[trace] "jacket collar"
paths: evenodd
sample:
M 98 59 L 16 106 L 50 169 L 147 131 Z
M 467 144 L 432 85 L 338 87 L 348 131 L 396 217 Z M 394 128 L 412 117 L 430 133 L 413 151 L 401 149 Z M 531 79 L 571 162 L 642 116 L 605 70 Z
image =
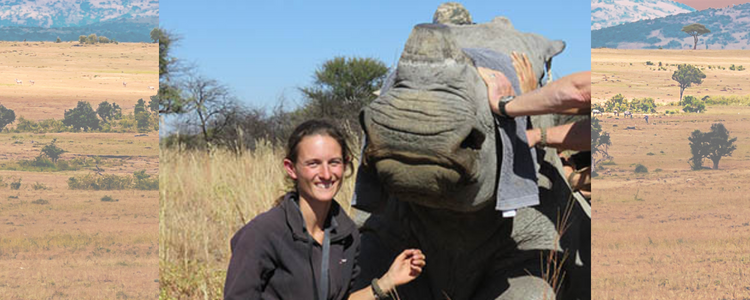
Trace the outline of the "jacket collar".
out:
M 312 236 L 307 232 L 303 216 L 299 206 L 297 192 L 290 192 L 285 195 L 283 200 L 280 205 L 286 216 L 286 221 L 295 239 L 299 239 L 308 242 L 313 242 Z M 352 220 L 348 217 L 335 200 L 333 199 L 326 222 L 326 228 L 331 228 L 331 242 L 335 242 L 344 238 L 350 235 L 356 230 L 356 226 Z

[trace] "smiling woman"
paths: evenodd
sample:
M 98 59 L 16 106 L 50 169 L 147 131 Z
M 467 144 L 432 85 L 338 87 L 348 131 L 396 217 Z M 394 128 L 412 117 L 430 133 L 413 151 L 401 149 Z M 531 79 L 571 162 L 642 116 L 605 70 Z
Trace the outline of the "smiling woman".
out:
M 320 299 L 382 299 L 397 286 L 410 282 L 420 274 L 425 264 L 425 257 L 418 249 L 407 249 L 396 258 L 387 273 L 380 278 L 372 281 L 372 286 L 353 292 L 352 286 L 360 271 L 357 263 L 360 240 L 358 230 L 352 221 L 333 198 L 339 191 L 347 168 L 352 170 L 352 157 L 345 134 L 328 122 L 313 120 L 301 123 L 290 136 L 287 146 L 287 154 L 283 162 L 287 174 L 294 183 L 294 189 L 278 199 L 274 208 L 258 216 L 238 231 L 231 242 L 232 252 L 225 288 L 224 299 L 258 299 L 262 298 L 291 299 L 306 299 L 313 295 Z M 284 288 L 293 285 L 295 289 Z

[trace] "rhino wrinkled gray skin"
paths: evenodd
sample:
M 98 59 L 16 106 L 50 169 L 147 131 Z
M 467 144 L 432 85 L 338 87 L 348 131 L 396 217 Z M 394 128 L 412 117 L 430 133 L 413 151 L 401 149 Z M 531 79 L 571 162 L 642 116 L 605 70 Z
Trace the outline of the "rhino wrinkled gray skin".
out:
M 590 221 L 578 207 L 572 207 L 564 235 L 558 236 L 559 219 L 574 202 L 555 151 L 551 149 L 539 150 L 540 163 L 539 188 L 541 205 L 519 209 L 515 218 L 504 218 L 495 208 L 499 141 L 488 102 L 487 89 L 471 60 L 461 50 L 465 48 L 485 48 L 508 55 L 513 51 L 527 54 L 537 74 L 543 74 L 545 65 L 564 48 L 564 42 L 548 40 L 540 35 L 517 32 L 507 18 L 497 18 L 486 24 L 420 24 L 413 29 L 396 69 L 393 84 L 362 112 L 360 118 L 367 140 L 363 153 L 365 162 L 359 169 L 356 191 L 359 203 L 381 200 L 385 205 L 366 207 L 372 212 L 362 226 L 362 245 L 359 262 L 363 270 L 355 284 L 355 290 L 368 286 L 373 279 L 385 273 L 396 255 L 406 248 L 421 248 L 427 258 L 427 265 L 420 277 L 397 290 L 401 299 L 590 299 Z M 557 291 L 545 279 L 550 254 L 557 254 L 556 262 L 565 274 Z M 552 116 L 532 117 L 532 126 L 549 126 L 553 124 Z

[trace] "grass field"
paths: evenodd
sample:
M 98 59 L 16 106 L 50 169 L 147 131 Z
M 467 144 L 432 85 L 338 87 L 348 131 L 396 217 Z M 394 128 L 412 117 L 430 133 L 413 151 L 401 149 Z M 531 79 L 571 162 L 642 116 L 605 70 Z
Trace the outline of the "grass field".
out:
M 229 241 L 236 231 L 258 214 L 271 208 L 275 199 L 287 190 L 282 162 L 284 150 L 261 143 L 257 149 L 242 156 L 229 152 L 220 151 L 209 155 L 204 152 L 180 152 L 176 150 L 163 150 L 161 154 L 160 193 L 160 213 L 159 242 L 161 296 L 166 299 L 181 298 L 222 299 L 224 283 L 231 253 Z M 345 181 L 336 199 L 343 207 L 348 208 L 353 189 L 354 175 Z
M 158 297 L 158 192 L 135 190 L 96 191 L 90 190 L 70 190 L 67 182 L 70 177 L 94 173 L 94 165 L 102 169 L 104 174 L 132 175 L 134 171 L 143 170 L 153 177 L 159 173 L 158 133 L 152 132 L 145 137 L 130 133 L 0 133 L 0 261 L 0 299 L 152 299 Z M 79 100 L 89 101 L 95 108 L 101 101 L 118 102 L 126 114 L 131 113 L 136 102 L 155 94 L 147 85 L 157 85 L 158 48 L 155 44 L 123 43 L 116 45 L 73 47 L 74 43 L 0 42 L 0 104 L 15 111 L 16 119 L 21 116 L 36 121 L 44 119 L 63 119 L 65 110 L 74 108 Z M 60 161 L 88 160 L 86 167 L 75 171 L 40 172 L 20 167 L 20 162 L 38 157 L 43 147 L 55 140 L 57 146 L 67 151 L 60 156 Z M 19 189 L 13 189 L 12 183 L 21 179 Z M 122 87 L 122 81 L 130 81 L 127 88 Z M 23 85 L 15 85 L 16 78 L 23 81 Z M 113 73 L 105 76 L 101 69 Z
M 639 114 L 632 119 L 607 115 L 601 116 L 603 130 L 610 133 L 612 142 L 609 152 L 614 158 L 613 163 L 601 165 L 600 176 L 593 178 L 592 275 L 592 299 L 750 299 L 750 185 L 750 106 L 709 106 L 704 114 L 662 115 L 666 110 L 675 108 L 662 105 L 646 124 Z M 664 71 L 644 71 L 645 67 L 635 63 L 631 67 L 628 62 L 663 61 L 691 63 L 699 65 L 736 63 L 750 58 L 750 52 L 726 51 L 674 51 L 592 50 L 592 79 L 612 72 L 619 81 L 612 83 L 610 78 L 604 92 L 601 84 L 594 84 L 593 91 L 600 101 L 611 93 L 622 93 L 628 100 L 634 96 L 660 98 L 665 101 L 677 101 L 676 97 L 665 97 L 665 93 L 680 94 L 676 87 L 664 87 Z M 718 170 L 691 171 L 687 162 L 691 155 L 688 138 L 693 130 L 709 131 L 712 123 L 722 122 L 730 132 L 730 137 L 737 137 L 737 147 L 732 156 L 721 159 Z M 747 71 L 741 76 L 733 76 L 739 72 L 703 70 L 711 79 L 699 86 L 704 95 L 722 94 L 722 83 L 739 84 L 733 94 L 747 95 L 750 88 Z M 627 86 L 641 81 L 659 84 L 651 91 L 635 89 Z M 634 173 L 637 163 L 648 167 L 648 173 Z M 696 88 L 690 88 L 684 93 L 695 95 Z M 611 63 L 619 58 L 626 63 Z M 708 159 L 703 165 L 713 166 Z

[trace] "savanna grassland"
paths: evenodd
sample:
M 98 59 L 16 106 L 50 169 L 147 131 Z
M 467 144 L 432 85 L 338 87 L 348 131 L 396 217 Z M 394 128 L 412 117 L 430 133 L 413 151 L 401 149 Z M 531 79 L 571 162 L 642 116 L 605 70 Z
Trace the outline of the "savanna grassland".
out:
M 132 180 L 134 171 L 144 170 L 150 178 L 157 178 L 159 170 L 158 135 L 154 130 L 143 135 L 136 133 L 75 132 L 46 132 L 39 130 L 31 132 L 0 132 L 0 299 L 152 299 L 158 297 L 158 191 L 135 189 Z M 16 121 L 21 117 L 34 122 L 47 119 L 63 120 L 65 109 L 73 109 L 80 100 L 89 101 L 93 107 L 104 101 L 120 103 L 123 114 L 131 114 L 138 99 L 148 100 L 156 92 L 147 88 L 158 84 L 158 48 L 156 44 L 128 43 L 98 45 L 72 46 L 79 43 L 0 42 L 0 105 L 15 111 Z M 71 189 L 70 178 L 103 178 L 114 175 L 132 179 L 128 188 L 112 190 Z M 51 167 L 33 167 L 29 162 L 40 156 L 42 149 L 54 141 L 56 146 L 66 151 Z M 122 87 L 122 81 L 128 81 L 128 87 Z M 16 78 L 23 81 L 22 85 L 15 82 Z M 6 127 L 14 129 L 17 122 Z
M 592 299 L 750 299 L 750 178 L 750 106 L 743 105 L 708 106 L 703 113 L 665 115 L 666 110 L 677 110 L 678 106 L 660 106 L 647 123 L 639 113 L 632 119 L 605 114 L 599 117 L 603 131 L 610 134 L 612 143 L 608 152 L 613 158 L 611 162 L 600 163 L 597 177 L 593 178 L 592 275 Z M 750 92 L 750 71 L 729 71 L 730 64 L 750 66 L 750 51 L 599 50 L 595 48 L 592 52 L 592 77 L 594 101 L 602 101 L 620 92 L 626 99 L 651 97 L 661 104 L 678 100 L 679 90 L 671 76 L 675 69 L 671 64 L 686 63 L 706 67 L 703 71 L 707 76 L 703 84 L 686 89 L 685 94 L 701 98 L 706 95 L 747 97 Z M 736 149 L 731 156 L 722 158 L 718 170 L 706 169 L 693 172 L 687 162 L 691 155 L 688 138 L 695 129 L 707 133 L 713 123 L 723 123 L 732 138 L 737 136 Z M 669 71 L 657 71 L 659 61 L 670 63 Z M 647 167 L 646 173 L 634 173 L 637 163 Z M 708 65 L 720 65 L 727 70 L 707 69 Z M 654 62 L 657 67 L 644 65 L 646 61 Z M 707 159 L 703 166 L 713 166 Z
M 204 152 L 184 152 L 174 149 L 161 149 L 159 246 L 161 295 L 163 299 L 222 299 L 226 272 L 231 256 L 230 240 L 236 231 L 258 214 L 271 208 L 275 200 L 289 189 L 282 163 L 284 151 L 281 147 L 274 147 L 267 143 L 260 142 L 254 151 L 239 155 L 223 150 L 208 154 Z M 354 174 L 345 181 L 336 199 L 344 207 L 350 210 L 349 201 L 353 192 Z M 359 149 L 355 144 L 352 149 Z
M 594 102 L 604 101 L 618 94 L 622 94 L 626 99 L 649 97 L 654 99 L 656 103 L 665 103 L 679 101 L 680 92 L 678 83 L 672 79 L 672 75 L 677 69 L 676 64 L 690 64 L 702 68 L 707 77 L 701 85 L 693 85 L 685 90 L 685 95 L 692 95 L 700 99 L 707 95 L 716 96 L 741 96 L 750 94 L 750 51 L 742 50 L 631 50 L 603 49 L 592 49 L 592 97 Z M 733 63 L 736 67 L 742 65 L 745 71 L 729 70 Z M 654 64 L 647 66 L 647 61 Z

